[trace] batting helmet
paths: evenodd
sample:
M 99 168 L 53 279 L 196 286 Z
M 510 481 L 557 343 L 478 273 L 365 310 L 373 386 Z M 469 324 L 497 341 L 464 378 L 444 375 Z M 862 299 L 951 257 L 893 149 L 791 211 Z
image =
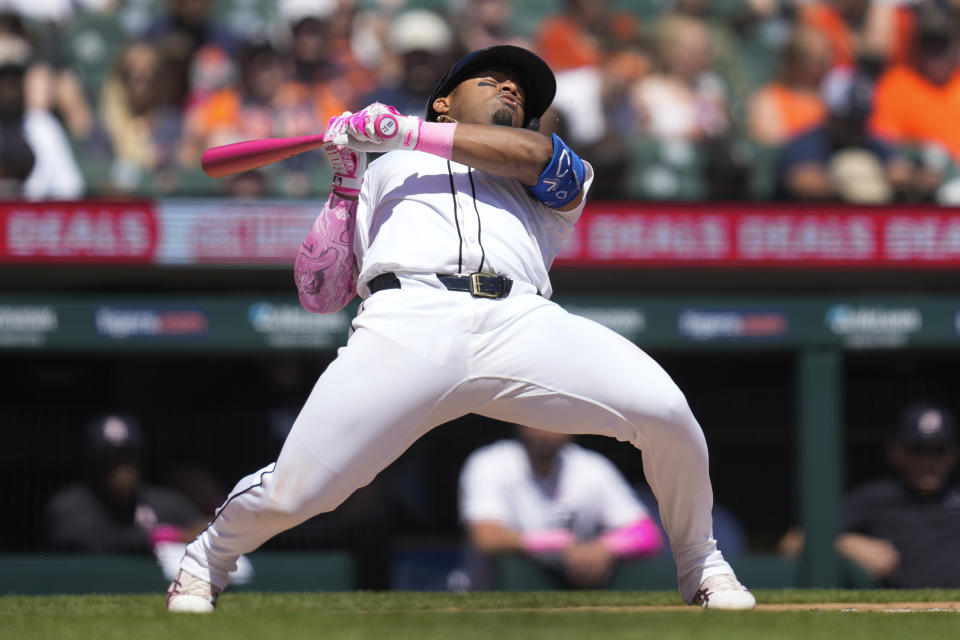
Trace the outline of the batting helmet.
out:
M 556 80 L 549 66 L 538 56 L 526 49 L 511 45 L 497 45 L 469 53 L 451 66 L 438 82 L 431 94 L 426 106 L 425 121 L 436 121 L 438 114 L 433 108 L 433 104 L 436 99 L 447 95 L 461 82 L 472 73 L 486 69 L 503 68 L 516 74 L 525 94 L 524 115 L 523 127 L 535 130 L 539 129 L 539 119 L 551 104 L 556 92 Z

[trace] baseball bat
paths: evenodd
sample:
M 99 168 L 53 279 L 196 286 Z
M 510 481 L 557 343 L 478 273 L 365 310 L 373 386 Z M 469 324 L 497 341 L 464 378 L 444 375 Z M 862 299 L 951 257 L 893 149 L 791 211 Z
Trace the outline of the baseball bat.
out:
M 240 142 L 210 148 L 203 153 L 201 160 L 201 167 L 208 176 L 216 178 L 223 177 L 265 166 L 318 147 L 323 146 L 323 134 L 283 138 L 270 138 Z

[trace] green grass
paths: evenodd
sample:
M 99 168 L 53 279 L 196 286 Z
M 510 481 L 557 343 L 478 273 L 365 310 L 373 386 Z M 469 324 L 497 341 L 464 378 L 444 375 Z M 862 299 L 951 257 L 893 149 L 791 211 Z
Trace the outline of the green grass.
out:
M 900 614 L 878 612 L 788 611 L 719 612 L 682 607 L 677 595 L 669 592 L 543 592 L 454 594 L 394 592 L 376 593 L 226 593 L 213 616 L 170 615 L 164 611 L 162 595 L 18 596 L 0 597 L 0 638 L 68 640 L 75 639 L 172 640 L 180 638 L 237 640 L 247 638 L 261 640 L 334 639 L 553 640 L 599 638 L 604 640 L 694 638 L 698 640 L 796 638 L 815 640 L 823 638 L 864 639 L 921 638 L 925 640 L 960 637 L 960 614 L 947 612 Z M 760 603 L 873 602 L 960 602 L 960 592 L 940 590 L 904 591 L 785 590 L 756 592 Z M 678 606 L 672 610 L 642 611 L 627 609 L 636 606 Z M 608 609 L 571 609 L 577 607 L 604 607 Z

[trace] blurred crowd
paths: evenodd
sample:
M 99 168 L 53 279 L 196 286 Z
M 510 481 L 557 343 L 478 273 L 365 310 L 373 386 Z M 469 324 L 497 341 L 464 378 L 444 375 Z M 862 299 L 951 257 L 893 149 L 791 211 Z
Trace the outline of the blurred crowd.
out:
M 406 113 L 422 114 L 429 91 L 446 68 L 464 52 L 499 43 L 519 44 L 538 52 L 558 74 L 557 98 L 542 126 L 558 132 L 597 168 L 594 198 L 700 200 L 737 199 L 958 204 L 960 195 L 960 0 L 193 0 L 0 0 L 0 198 L 49 198 L 210 196 L 297 198 L 326 196 L 330 171 L 321 153 L 304 153 L 265 169 L 222 180 L 209 179 L 198 169 L 205 148 L 245 139 L 306 135 L 322 131 L 329 117 L 380 100 Z

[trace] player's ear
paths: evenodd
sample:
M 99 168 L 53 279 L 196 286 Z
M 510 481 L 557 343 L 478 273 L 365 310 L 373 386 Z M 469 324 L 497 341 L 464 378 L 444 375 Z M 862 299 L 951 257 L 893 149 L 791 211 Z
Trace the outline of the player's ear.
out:
M 439 97 L 433 101 L 433 109 L 438 115 L 447 114 L 450 109 L 450 101 L 448 97 Z

